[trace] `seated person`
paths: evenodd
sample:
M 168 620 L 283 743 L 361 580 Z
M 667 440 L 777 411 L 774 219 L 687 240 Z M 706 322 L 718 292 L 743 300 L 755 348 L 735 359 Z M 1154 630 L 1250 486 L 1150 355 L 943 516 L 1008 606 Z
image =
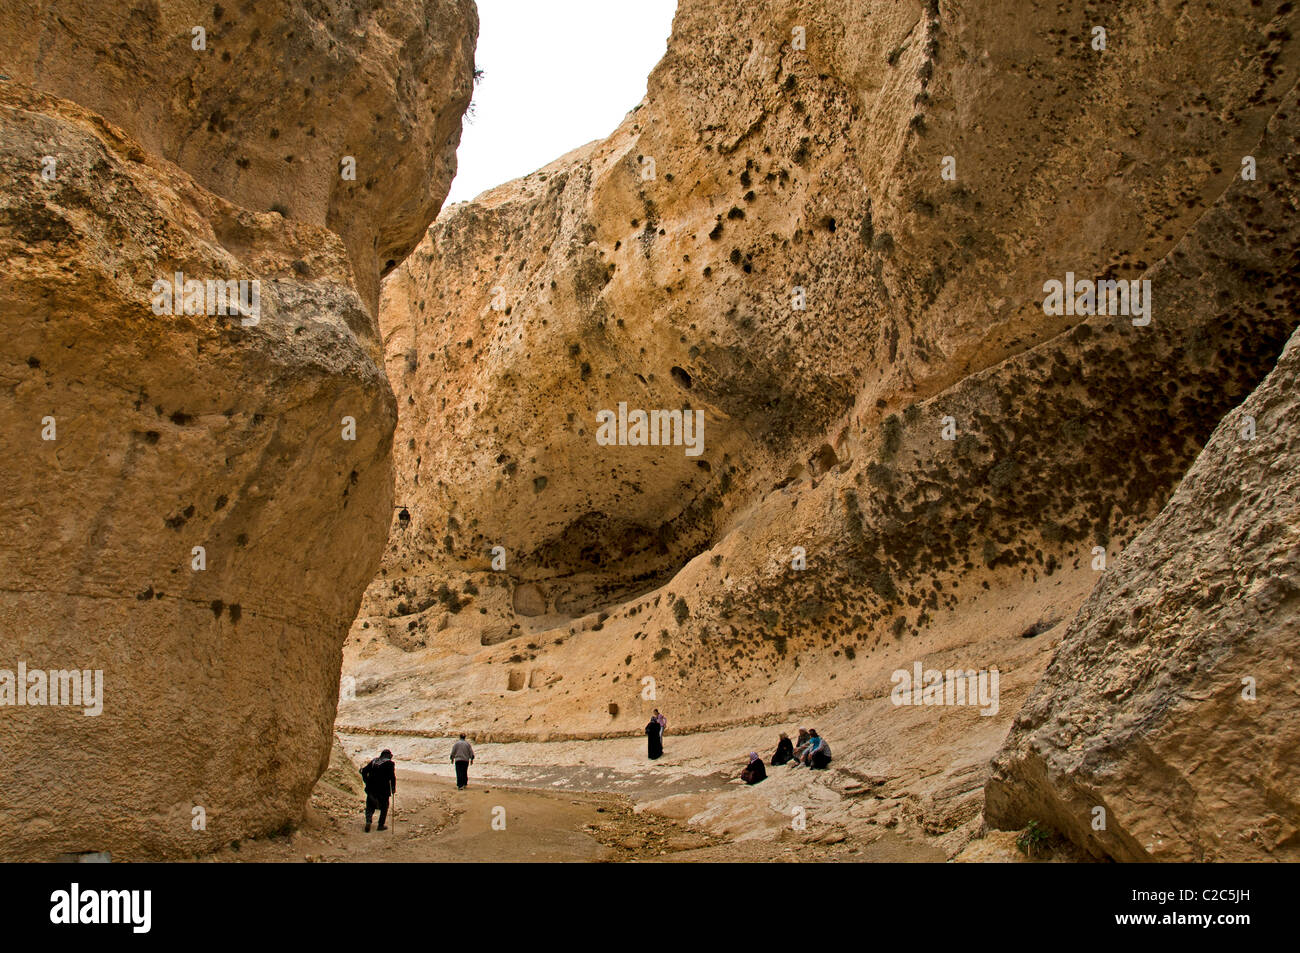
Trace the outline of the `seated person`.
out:
M 802 764 L 806 764 L 811 741 L 811 734 L 808 729 L 800 728 L 792 757 L 791 768 Z
M 832 758 L 829 745 L 815 730 L 811 732 L 812 737 L 807 763 L 811 769 L 826 769 Z
M 787 734 L 781 732 L 776 750 L 771 759 L 771 764 L 774 766 L 782 765 L 792 760 L 794 756 L 794 746 Z
M 746 768 L 742 772 L 740 777 L 746 784 L 751 785 L 755 784 L 763 780 L 767 777 L 764 765 L 759 755 L 755 752 L 751 752 L 749 756 L 749 762 Z

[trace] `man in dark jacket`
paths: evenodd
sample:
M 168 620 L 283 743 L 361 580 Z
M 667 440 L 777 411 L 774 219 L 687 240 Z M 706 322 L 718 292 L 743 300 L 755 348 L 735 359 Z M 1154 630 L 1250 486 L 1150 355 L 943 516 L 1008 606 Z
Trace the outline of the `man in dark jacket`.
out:
M 386 821 L 390 798 L 395 792 L 395 767 L 390 750 L 384 749 L 380 755 L 361 769 L 361 775 L 364 781 L 366 790 L 365 831 L 370 832 L 374 811 L 379 810 L 378 831 L 386 830 Z

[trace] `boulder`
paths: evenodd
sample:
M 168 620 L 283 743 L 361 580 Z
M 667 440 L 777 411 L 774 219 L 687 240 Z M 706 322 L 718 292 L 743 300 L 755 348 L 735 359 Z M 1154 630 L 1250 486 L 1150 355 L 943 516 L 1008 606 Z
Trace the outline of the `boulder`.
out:
M 1218 428 L 1164 509 L 1125 550 L 1082 607 L 996 758 L 986 792 L 986 818 L 999 829 L 1021 829 L 1032 820 L 1058 830 L 1093 856 L 1122 861 L 1232 862 L 1300 860 L 1300 699 L 1293 669 L 1300 654 L 1300 431 L 1300 339 L 1297 333 L 1268 377 Z

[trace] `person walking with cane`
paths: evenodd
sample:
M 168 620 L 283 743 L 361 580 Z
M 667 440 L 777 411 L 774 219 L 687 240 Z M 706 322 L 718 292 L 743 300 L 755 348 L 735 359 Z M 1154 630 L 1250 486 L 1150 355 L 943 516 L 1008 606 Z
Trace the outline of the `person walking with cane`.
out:
M 395 798 L 395 767 L 390 750 L 384 749 L 379 756 L 364 766 L 360 772 L 365 785 L 366 796 L 365 819 L 365 831 L 370 832 L 374 810 L 379 809 L 378 831 L 383 831 L 387 829 L 385 822 L 389 811 L 390 798 Z

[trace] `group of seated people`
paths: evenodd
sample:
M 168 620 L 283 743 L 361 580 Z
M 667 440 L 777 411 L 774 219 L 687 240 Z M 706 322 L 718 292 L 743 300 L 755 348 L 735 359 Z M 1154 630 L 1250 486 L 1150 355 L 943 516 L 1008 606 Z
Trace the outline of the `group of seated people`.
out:
M 781 732 L 776 750 L 771 759 L 771 765 L 776 766 L 788 763 L 793 768 L 802 764 L 812 769 L 826 769 L 832 759 L 829 745 L 815 729 L 800 728 L 796 742 L 792 742 L 787 734 Z M 755 784 L 768 777 L 762 760 L 756 752 L 750 752 L 748 765 L 739 776 L 746 784 Z

